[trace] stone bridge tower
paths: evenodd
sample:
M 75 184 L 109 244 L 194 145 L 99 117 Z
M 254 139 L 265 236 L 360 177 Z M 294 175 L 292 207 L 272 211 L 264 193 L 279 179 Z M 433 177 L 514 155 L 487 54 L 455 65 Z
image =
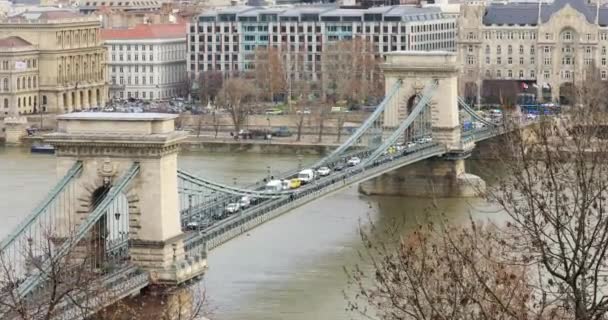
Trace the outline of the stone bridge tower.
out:
M 360 185 L 360 191 L 367 194 L 378 194 L 412 196 L 437 196 L 441 197 L 458 196 L 475 196 L 485 189 L 485 184 L 479 177 L 466 173 L 464 160 L 474 148 L 474 142 L 462 142 L 458 100 L 458 75 L 459 71 L 456 54 L 452 52 L 443 52 L 439 51 L 429 52 L 399 51 L 386 54 L 386 61 L 382 65 L 387 93 L 397 81 L 402 80 L 403 84 L 384 112 L 384 126 L 386 131 L 390 131 L 398 126 L 408 116 L 410 108 L 407 104 L 428 85 L 434 80 L 438 80 L 438 86 L 429 104 L 431 111 L 433 141 L 444 145 L 448 153 L 440 159 L 433 159 L 398 169 Z
M 151 284 L 177 285 L 202 274 L 206 267 L 206 259 L 188 260 L 185 256 L 184 245 L 185 235 L 181 230 L 180 212 L 178 197 L 177 168 L 177 156 L 180 144 L 186 136 L 182 133 L 174 130 L 175 115 L 160 114 L 88 113 L 73 113 L 58 116 L 58 131 L 45 137 L 56 149 L 58 176 L 63 176 L 77 161 L 81 161 L 83 165 L 82 173 L 77 177 L 78 193 L 77 213 L 81 218 L 90 212 L 94 195 L 99 188 L 118 179 L 135 162 L 139 163 L 139 172 L 134 178 L 125 194 L 128 201 L 128 225 L 130 262 L 144 270 L 149 272 Z

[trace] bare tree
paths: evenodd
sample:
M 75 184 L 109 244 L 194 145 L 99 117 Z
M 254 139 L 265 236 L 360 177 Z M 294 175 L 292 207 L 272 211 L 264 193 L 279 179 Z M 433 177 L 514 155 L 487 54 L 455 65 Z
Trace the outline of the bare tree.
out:
M 576 88 L 576 106 L 556 119 L 544 118 L 538 125 L 521 129 L 507 120 L 504 127 L 508 132 L 495 151 L 506 173 L 496 177 L 497 182 L 484 193 L 487 199 L 503 210 L 508 219 L 504 224 L 482 228 L 474 222 L 464 228 L 428 228 L 423 238 L 413 237 L 417 245 L 407 246 L 411 238 L 401 239 L 399 247 L 373 252 L 374 265 L 365 282 L 357 272 L 349 272 L 350 277 L 359 288 L 354 298 L 361 299 L 384 319 L 551 319 L 604 320 L 608 311 L 608 256 L 608 161 L 608 143 L 602 139 L 602 129 L 608 119 L 604 111 L 608 103 L 604 86 L 590 83 Z M 354 310 L 363 312 L 364 305 L 350 305 Z M 377 241 L 369 241 L 365 247 L 377 248 Z M 425 280 L 412 283 L 411 278 Z M 428 242 L 419 239 L 436 239 Z
M 380 70 L 379 65 L 380 60 L 374 44 L 361 38 L 336 42 L 329 45 L 323 52 L 323 57 L 322 62 L 324 91 L 327 97 L 334 101 L 345 100 L 354 103 L 358 103 L 371 98 L 376 99 L 384 94 L 383 89 L 383 77 Z
M 222 73 L 218 71 L 204 71 L 200 73 L 198 80 L 199 82 L 199 98 L 202 104 L 206 104 L 213 103 L 221 88 L 222 88 L 224 79 Z
M 321 103 L 316 105 L 314 109 L 313 114 L 315 115 L 316 121 L 318 125 L 318 133 L 317 142 L 322 142 L 325 126 L 325 122 L 326 118 L 329 113 L 330 109 L 329 105 L 324 103 Z
M 275 97 L 285 91 L 285 72 L 279 49 L 272 47 L 268 47 L 266 48 L 257 48 L 255 52 L 255 62 L 254 77 L 256 81 L 256 84 L 261 94 L 262 98 L 275 102 Z
M 256 96 L 256 89 L 251 80 L 240 78 L 230 78 L 225 81 L 223 86 L 218 95 L 218 99 L 217 104 L 227 110 L 231 117 L 236 132 L 239 132 L 249 115 L 253 112 L 254 106 L 253 102 Z
M 336 123 L 336 143 L 340 143 L 341 137 L 342 137 L 342 133 L 344 126 L 344 122 L 345 124 L 346 117 L 345 113 L 341 112 L 337 114 Z
M 217 110 L 213 110 L 212 113 L 212 124 L 214 131 L 214 139 L 217 139 L 218 134 L 220 126 L 221 123 L 220 118 L 217 112 Z

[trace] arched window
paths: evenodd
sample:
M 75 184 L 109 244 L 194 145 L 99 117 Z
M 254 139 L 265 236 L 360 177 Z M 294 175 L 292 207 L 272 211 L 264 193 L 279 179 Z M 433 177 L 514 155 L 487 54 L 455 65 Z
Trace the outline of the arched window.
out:
M 28 98 L 28 106 L 31 106 L 32 104 L 32 100 L 31 96 L 29 97 Z
M 18 100 L 18 107 L 21 107 L 21 98 L 18 98 L 17 102 Z
M 491 78 L 491 74 L 490 70 L 486 70 L 485 74 L 486 76 L 486 78 Z
M 31 89 L 32 87 L 32 81 L 31 77 L 28 77 L 28 89 Z
M 3 81 L 3 90 L 8 91 L 9 89 L 9 82 L 8 78 L 4 78 Z
M 508 45 L 508 54 L 512 54 L 513 53 L 512 50 L 513 52 L 512 45 Z
M 35 75 L 33 78 L 33 88 L 36 88 L 37 86 L 37 78 Z
M 47 103 L 47 97 L 48 96 L 44 95 L 42 97 L 42 105 L 46 105 Z
M 9 105 L 8 98 L 5 98 L 4 101 L 4 108 L 7 109 L 9 108 Z
M 18 91 L 21 87 L 21 79 L 19 78 L 17 78 L 17 89 Z
M 491 50 L 489 45 L 486 45 L 485 49 L 485 53 L 488 54 L 490 54 L 490 50 Z
M 573 37 L 572 32 L 569 30 L 562 32 L 562 37 L 561 37 L 563 41 L 571 41 Z

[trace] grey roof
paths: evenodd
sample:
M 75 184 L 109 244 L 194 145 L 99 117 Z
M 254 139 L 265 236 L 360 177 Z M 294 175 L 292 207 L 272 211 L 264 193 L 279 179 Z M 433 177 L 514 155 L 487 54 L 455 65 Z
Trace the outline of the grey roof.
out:
M 506 4 L 493 4 L 487 7 L 482 22 L 486 25 L 498 24 L 496 25 L 536 25 L 538 21 L 538 3 L 508 3 Z M 541 6 L 541 23 L 548 22 L 552 15 L 569 5 L 574 9 L 584 15 L 589 23 L 595 23 L 596 6 L 587 4 L 585 0 L 557 0 L 549 4 L 543 3 Z M 608 20 L 608 8 L 602 7 L 600 10 L 600 24 L 605 24 Z

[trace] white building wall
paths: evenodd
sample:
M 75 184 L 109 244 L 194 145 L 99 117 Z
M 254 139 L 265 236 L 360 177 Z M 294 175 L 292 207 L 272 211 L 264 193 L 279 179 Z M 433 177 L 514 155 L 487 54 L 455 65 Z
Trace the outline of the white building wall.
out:
M 105 44 L 108 50 L 108 57 L 107 68 L 110 85 L 110 97 L 116 99 L 126 99 L 131 98 L 149 100 L 167 99 L 180 96 L 180 89 L 186 79 L 186 38 L 176 39 L 115 40 L 106 40 Z

